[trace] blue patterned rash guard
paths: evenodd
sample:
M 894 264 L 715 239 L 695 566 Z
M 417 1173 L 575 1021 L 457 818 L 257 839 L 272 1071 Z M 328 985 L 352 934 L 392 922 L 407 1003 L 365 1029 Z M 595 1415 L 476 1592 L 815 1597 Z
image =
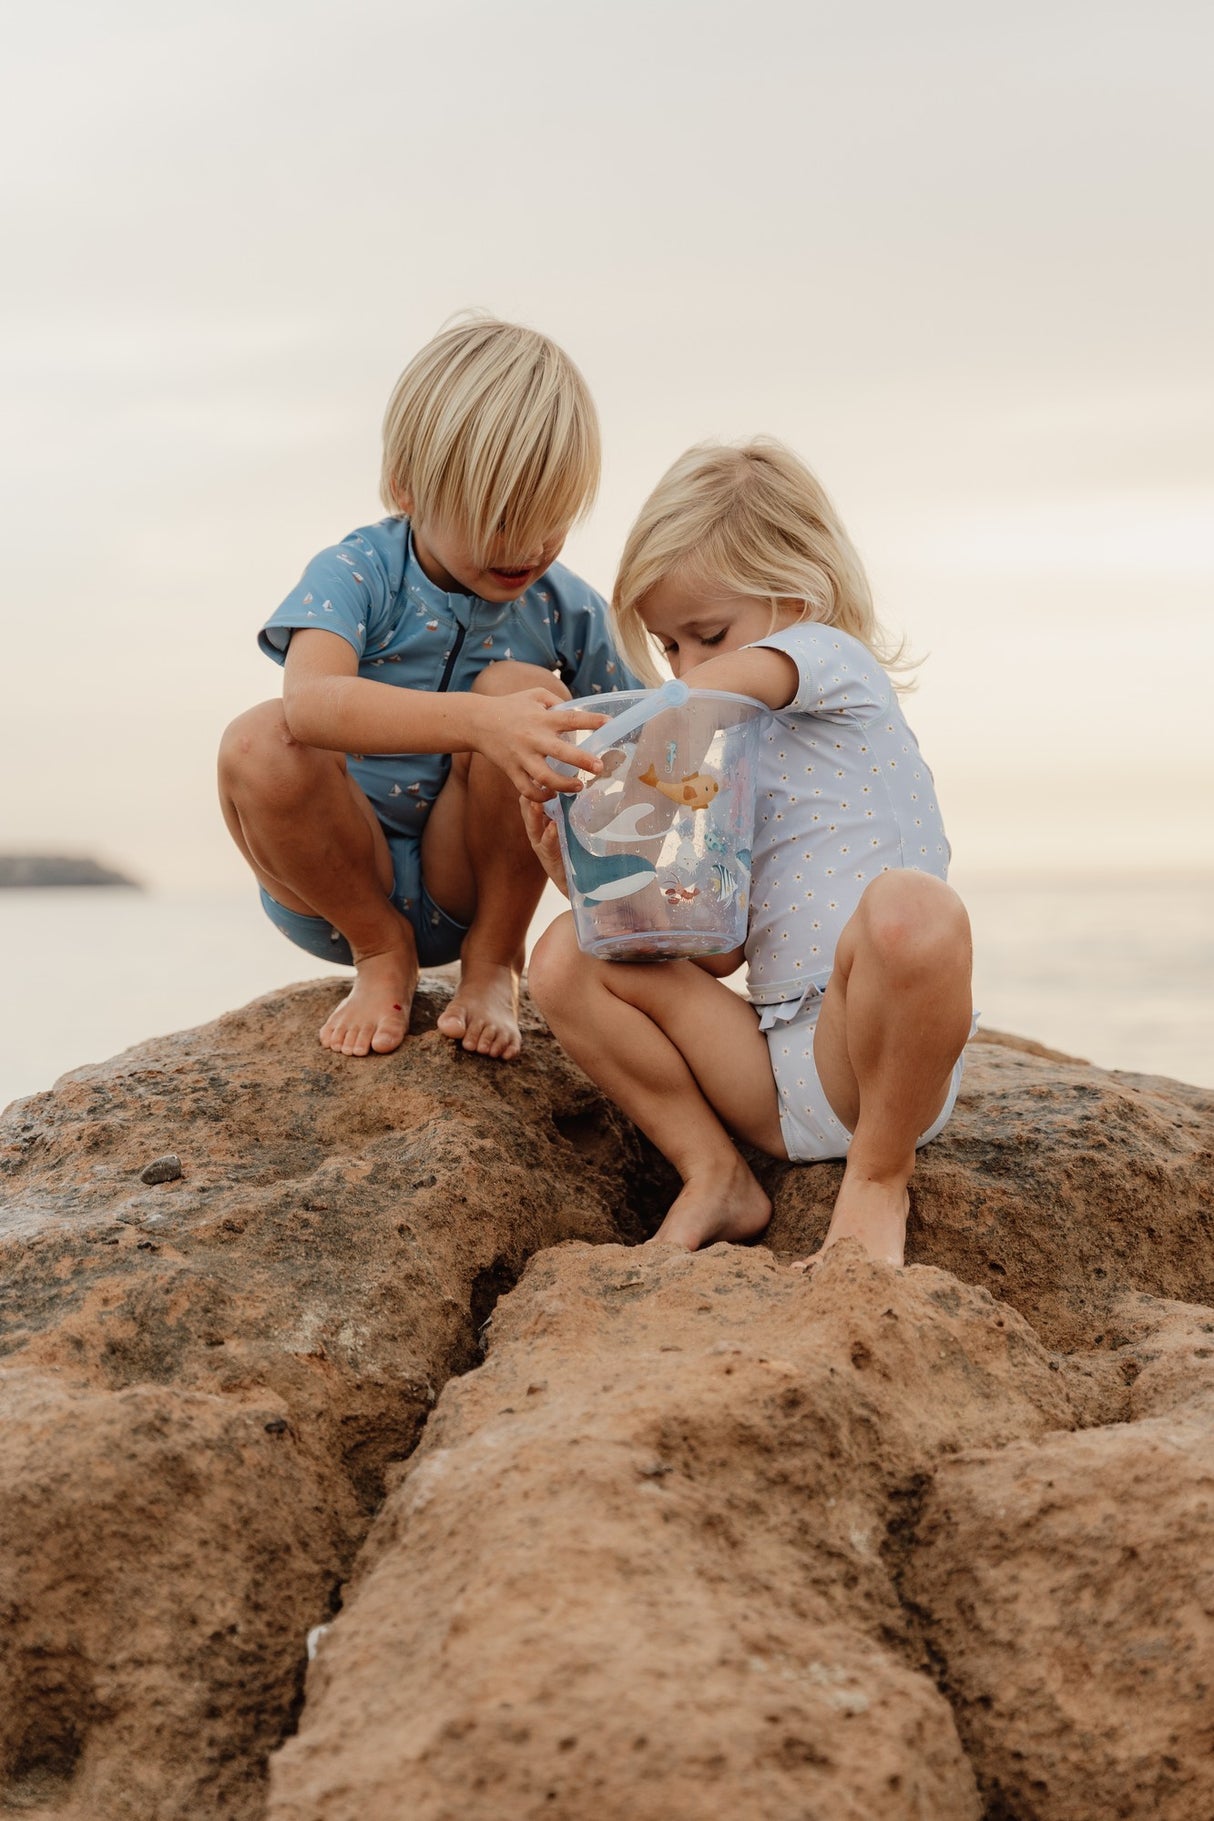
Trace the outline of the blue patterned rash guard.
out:
M 555 564 L 516 601 L 501 606 L 460 592 L 448 594 L 427 577 L 416 559 L 408 520 L 394 517 L 358 530 L 312 559 L 299 582 L 259 633 L 260 648 L 281 665 L 294 630 L 325 630 L 344 638 L 357 653 L 359 677 L 421 691 L 468 691 L 477 675 L 493 661 L 514 659 L 558 673 L 575 698 L 641 687 L 612 645 L 605 600 L 563 565 Z M 449 753 L 349 755 L 349 768 L 388 831 L 418 836 L 450 769 Z

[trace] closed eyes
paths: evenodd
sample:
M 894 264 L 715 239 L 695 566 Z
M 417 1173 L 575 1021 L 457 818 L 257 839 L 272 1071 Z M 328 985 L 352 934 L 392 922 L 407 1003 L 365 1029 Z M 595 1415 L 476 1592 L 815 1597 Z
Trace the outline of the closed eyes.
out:
M 722 643 L 729 628 L 723 628 L 716 633 L 711 635 L 690 633 L 689 637 L 697 641 L 704 647 L 715 647 Z M 658 642 L 663 655 L 669 656 L 678 651 L 678 643 L 673 641 L 666 643 L 659 638 Z

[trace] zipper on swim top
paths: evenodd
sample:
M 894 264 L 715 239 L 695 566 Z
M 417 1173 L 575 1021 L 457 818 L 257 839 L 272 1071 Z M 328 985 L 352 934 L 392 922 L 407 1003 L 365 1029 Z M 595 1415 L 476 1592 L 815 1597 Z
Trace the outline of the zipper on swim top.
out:
M 451 649 L 448 654 L 443 673 L 438 686 L 438 692 L 443 692 L 448 689 L 455 664 L 462 648 L 466 635 L 466 627 L 457 623 L 456 636 Z

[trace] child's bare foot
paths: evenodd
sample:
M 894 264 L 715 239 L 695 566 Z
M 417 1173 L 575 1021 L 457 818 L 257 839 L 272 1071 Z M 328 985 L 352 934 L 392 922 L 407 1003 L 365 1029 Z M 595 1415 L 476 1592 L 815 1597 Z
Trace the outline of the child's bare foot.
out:
M 723 1172 L 717 1167 L 689 1177 L 656 1233 L 648 1243 L 660 1242 L 678 1244 L 692 1251 L 719 1241 L 741 1243 L 756 1238 L 767 1226 L 771 1217 L 771 1203 L 746 1164 L 735 1154 L 733 1166 Z
M 383 1054 L 397 1049 L 405 1037 L 418 976 L 416 960 L 405 947 L 362 958 L 356 964 L 356 979 L 350 992 L 334 1010 L 319 1032 L 320 1045 L 337 1053 L 349 1056 L 364 1056 L 371 1052 Z
M 438 1030 L 467 1051 L 496 1059 L 511 1060 L 520 1053 L 521 1041 L 518 1014 L 520 970 L 505 964 L 480 962 L 465 958 L 462 965 L 460 984 L 449 1004 L 436 1020 Z
M 857 1239 L 871 1258 L 899 1266 L 904 1265 L 906 1227 L 909 1210 L 909 1198 L 905 1182 L 852 1178 L 845 1174 L 833 1212 L 828 1232 L 819 1251 L 808 1258 L 793 1263 L 792 1270 L 809 1271 L 833 1244 L 844 1238 Z

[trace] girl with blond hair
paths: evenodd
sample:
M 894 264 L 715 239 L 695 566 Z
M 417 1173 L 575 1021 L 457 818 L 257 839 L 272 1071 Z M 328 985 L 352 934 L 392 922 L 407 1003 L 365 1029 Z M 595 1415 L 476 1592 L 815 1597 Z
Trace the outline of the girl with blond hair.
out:
M 697 446 L 676 462 L 646 503 L 625 545 L 612 606 L 618 641 L 632 668 L 654 683 L 659 653 L 691 688 L 729 691 L 760 700 L 771 711 L 760 760 L 748 932 L 744 950 L 708 959 L 637 964 L 598 961 L 578 948 L 568 915 L 546 931 L 531 960 L 529 987 L 564 1048 L 659 1147 L 684 1184 L 655 1237 L 690 1247 L 755 1238 L 770 1221 L 770 1201 L 737 1149 L 737 1140 L 791 1161 L 847 1158 L 825 1245 L 853 1237 L 873 1256 L 903 1263 L 910 1178 L 917 1150 L 943 1129 L 958 1094 L 963 1046 L 972 1032 L 970 935 L 965 909 L 946 881 L 949 851 L 932 779 L 887 673 L 906 661 L 878 626 L 862 565 L 828 498 L 803 462 L 779 444 L 761 439 L 739 447 Z M 523 804 L 529 835 L 550 877 L 563 881 L 554 825 L 534 801 Z M 746 959 L 746 998 L 723 982 Z

